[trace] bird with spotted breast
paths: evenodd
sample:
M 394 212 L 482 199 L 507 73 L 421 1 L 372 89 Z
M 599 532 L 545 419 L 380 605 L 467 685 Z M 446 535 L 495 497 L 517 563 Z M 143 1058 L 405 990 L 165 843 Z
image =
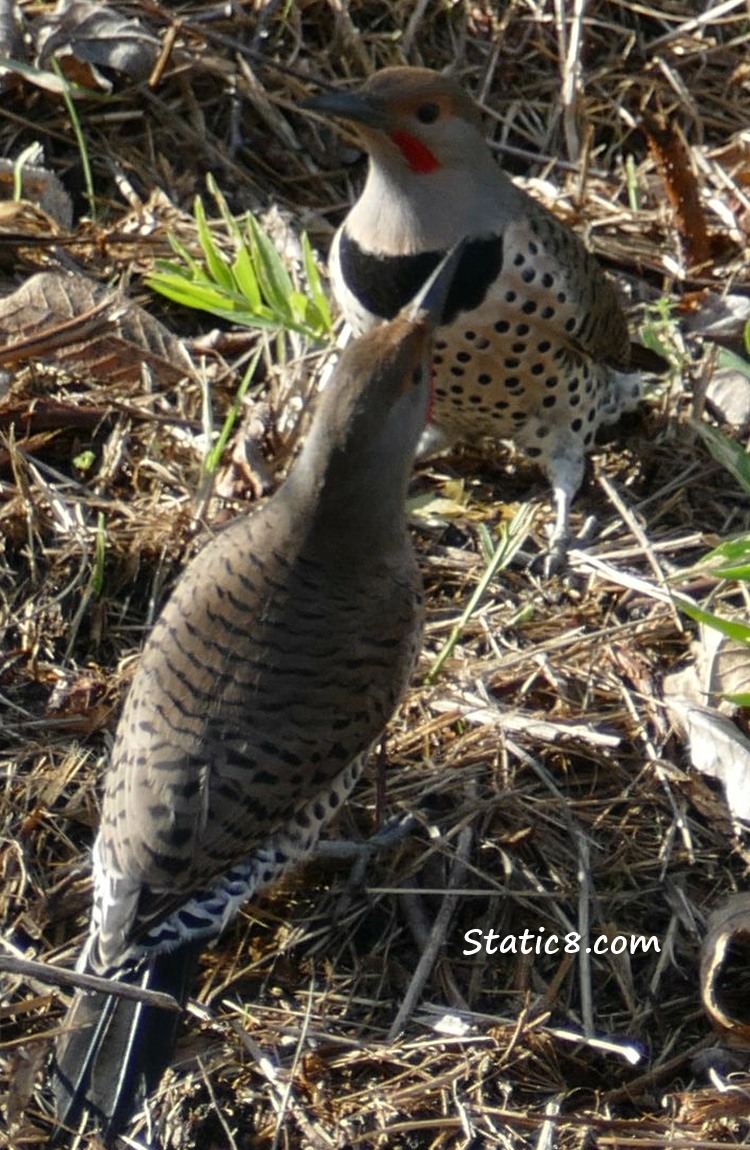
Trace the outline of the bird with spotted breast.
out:
M 273 498 L 220 531 L 187 566 L 150 635 L 125 703 L 106 776 L 100 829 L 93 850 L 94 898 L 90 930 L 78 969 L 169 993 L 184 1005 L 202 948 L 220 932 L 244 902 L 313 850 L 321 830 L 346 800 L 408 683 L 420 647 L 423 609 L 421 583 L 406 524 L 404 502 L 416 447 L 426 422 L 431 390 L 431 339 L 459 256 L 458 249 L 444 260 L 413 304 L 388 323 L 349 345 L 319 400 L 307 439 L 290 475 Z M 112 995 L 77 990 L 57 1040 L 52 1071 L 58 1126 L 69 1131 L 94 1122 L 108 1141 L 124 1128 L 141 1100 L 155 1088 L 171 1057 L 178 1015 Z
M 374 73 L 359 90 L 322 94 L 302 101 L 305 108 L 349 122 L 370 157 L 364 189 L 334 236 L 329 261 L 334 293 L 355 334 L 393 316 L 454 243 L 465 240 L 464 252 L 448 297 L 434 349 L 435 391 L 431 421 L 418 452 L 425 457 L 459 440 L 510 439 L 547 471 L 557 511 L 549 550 L 553 561 L 565 554 L 571 502 L 582 482 L 585 456 L 600 425 L 616 421 L 623 412 L 636 406 L 641 396 L 640 369 L 663 372 L 667 366 L 662 356 L 630 341 L 624 313 L 613 285 L 573 231 L 511 181 L 498 165 L 483 137 L 479 108 L 453 78 L 425 68 L 393 67 Z

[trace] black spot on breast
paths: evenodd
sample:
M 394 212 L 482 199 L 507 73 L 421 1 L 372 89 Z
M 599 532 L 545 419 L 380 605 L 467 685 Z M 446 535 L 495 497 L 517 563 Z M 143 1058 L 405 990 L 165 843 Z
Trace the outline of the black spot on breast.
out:
M 439 250 L 401 256 L 380 255 L 367 252 L 344 230 L 340 238 L 339 255 L 342 275 L 349 289 L 366 309 L 378 317 L 391 320 L 414 297 L 445 254 Z M 467 242 L 455 273 L 443 312 L 441 324 L 451 324 L 463 311 L 471 311 L 479 307 L 502 269 L 503 257 L 503 242 L 501 236 L 485 236 Z

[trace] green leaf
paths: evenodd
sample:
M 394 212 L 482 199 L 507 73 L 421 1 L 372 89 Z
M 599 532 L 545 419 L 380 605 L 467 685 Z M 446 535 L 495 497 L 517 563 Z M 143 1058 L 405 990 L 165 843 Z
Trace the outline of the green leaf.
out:
M 742 536 L 722 543 L 706 555 L 699 563 L 700 567 L 723 579 L 750 580 L 750 536 Z
M 92 450 L 88 449 L 81 452 L 73 458 L 73 463 L 76 468 L 83 472 L 89 471 L 93 466 L 96 461 L 96 454 Z
M 199 241 L 211 276 L 219 284 L 227 289 L 232 289 L 234 285 L 232 274 L 227 261 L 225 257 L 215 242 L 205 214 L 205 210 L 200 197 L 196 197 L 194 210 L 198 231 Z
M 729 368 L 738 372 L 750 380 L 750 362 L 737 354 L 726 348 L 720 348 L 717 358 L 717 366 L 724 368 Z
M 713 457 L 733 475 L 746 492 L 750 494 L 750 457 L 739 444 L 708 424 L 692 419 L 690 419 L 691 426 L 700 434 Z
M 734 694 L 728 693 L 730 694 L 722 694 L 722 698 L 738 706 L 745 708 L 750 707 L 750 694 L 742 693 Z
M 686 614 L 695 621 L 714 628 L 723 634 L 744 644 L 750 645 L 750 626 L 718 616 L 680 598 L 676 596 L 675 601 L 677 606 Z
M 264 233 L 252 215 L 248 215 L 247 221 L 251 244 L 251 252 L 263 295 L 266 301 L 278 315 L 288 319 L 292 318 L 289 303 L 289 297 L 294 289 L 291 279 L 272 240 Z
M 321 318 L 321 334 L 331 331 L 333 323 L 329 301 L 324 289 L 311 244 L 308 235 L 304 232 L 301 239 L 305 277 L 316 309 Z
M 496 544 L 487 531 L 484 538 L 485 546 L 489 553 L 487 566 L 458 621 L 454 626 L 445 644 L 426 677 L 428 683 L 435 682 L 445 662 L 458 642 L 465 627 L 481 602 L 497 573 L 507 567 L 528 536 L 536 514 L 536 508 L 529 504 L 525 504 L 517 512 L 510 524 L 501 524 Z
M 320 330 L 322 318 L 314 302 L 302 292 L 294 290 L 290 295 L 288 301 L 293 319 L 300 325 L 312 331 Z
M 249 251 L 245 244 L 240 245 L 232 268 L 237 287 L 244 293 L 251 308 L 259 310 L 263 305 L 261 293 L 255 268 Z

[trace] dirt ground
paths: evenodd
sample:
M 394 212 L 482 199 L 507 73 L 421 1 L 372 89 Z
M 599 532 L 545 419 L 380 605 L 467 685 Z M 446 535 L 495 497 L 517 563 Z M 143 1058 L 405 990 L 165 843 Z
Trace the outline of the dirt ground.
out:
M 14 68 L 0 75 L 0 195 L 13 199 L 13 162 L 37 140 L 44 175 L 26 181 L 23 206 L 0 203 L 0 305 L 38 272 L 75 272 L 88 286 L 81 296 L 14 297 L 30 326 L 20 351 L 12 308 L 0 313 L 0 898 L 3 925 L 0 953 L 71 967 L 85 933 L 90 896 L 89 861 L 107 752 L 144 635 L 203 533 L 271 491 L 285 471 L 301 426 L 299 411 L 315 388 L 319 354 L 296 337 L 272 337 L 168 304 L 143 283 L 173 230 L 196 253 L 195 195 L 219 217 L 205 180 L 211 173 L 232 211 L 258 213 L 294 267 L 301 228 L 321 257 L 364 175 L 357 147 L 298 107 L 324 84 L 346 86 L 391 63 L 450 68 L 483 106 L 487 132 L 505 169 L 581 233 L 622 288 L 635 334 L 670 357 L 671 373 L 652 385 L 642 409 L 595 451 L 572 517 L 577 541 L 565 572 L 544 580 L 537 564 L 553 514 L 542 473 L 509 450 L 463 449 L 417 469 L 413 529 L 427 590 L 428 630 L 417 678 L 332 836 L 364 840 L 393 818 L 411 816 L 411 831 L 357 874 L 349 862 L 319 857 L 244 912 L 205 956 L 174 1066 L 150 1106 L 164 1148 L 242 1148 L 695 1148 L 745 1144 L 750 1138 L 748 1028 L 718 1037 L 701 1003 L 699 968 L 709 913 L 747 885 L 748 843 L 719 786 L 691 766 L 691 742 L 669 705 L 674 674 L 695 667 L 700 634 L 669 593 L 740 619 L 748 615 L 743 583 L 721 581 L 695 565 L 721 541 L 750 530 L 747 488 L 712 456 L 692 420 L 710 422 L 741 443 L 743 428 L 724 422 L 715 384 L 729 351 L 745 357 L 741 304 L 750 296 L 750 13 L 746 2 L 526 1 L 320 0 L 169 4 L 140 0 L 110 6 L 123 24 L 63 22 L 47 4 L 21 2 Z M 0 1147 L 47 1146 L 43 1068 L 69 992 L 37 979 L 5 974 L 0 1012 L 0 1072 L 6 1117 Z M 231 408 L 246 362 L 262 341 L 262 364 L 210 485 L 206 480 L 206 447 Z M 126 336 L 107 344 L 96 310 L 108 286 L 142 306 Z M 489 579 L 471 616 L 457 626 L 507 532 L 523 536 L 513 560 Z M 741 945 L 732 971 L 740 1017 L 748 967 Z M 487 955 L 467 932 L 517 941 Z M 579 937 L 582 945 L 543 952 L 549 935 Z M 79 85 L 69 107 L 52 59 Z M 405 1000 L 412 1011 L 395 1036 L 390 1031 Z

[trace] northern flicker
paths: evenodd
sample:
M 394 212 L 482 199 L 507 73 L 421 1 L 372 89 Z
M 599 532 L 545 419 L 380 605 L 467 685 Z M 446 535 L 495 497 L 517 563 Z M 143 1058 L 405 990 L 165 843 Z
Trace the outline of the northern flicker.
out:
M 395 315 L 454 243 L 466 241 L 434 345 L 435 393 L 431 421 L 418 452 L 426 456 L 458 440 L 511 439 L 545 469 L 552 486 L 557 511 L 550 552 L 564 553 L 571 501 L 582 481 L 585 455 L 600 424 L 613 422 L 641 399 L 640 368 L 664 371 L 663 357 L 631 342 L 617 293 L 597 262 L 571 230 L 504 175 L 484 139 L 478 107 L 452 78 L 424 68 L 394 67 L 377 72 L 357 91 L 330 93 L 304 100 L 303 107 L 350 122 L 370 158 L 363 191 L 334 236 L 329 260 L 333 289 L 346 319 L 357 334 Z
M 169 992 L 184 1004 L 202 947 L 222 930 L 243 902 L 313 850 L 321 830 L 345 800 L 408 682 L 421 643 L 422 587 L 405 522 L 404 498 L 418 440 L 426 422 L 431 390 L 431 338 L 459 252 L 444 261 L 411 307 L 347 348 L 319 401 L 304 448 L 285 483 L 269 501 L 217 534 L 186 568 L 147 641 L 118 726 L 105 786 L 100 830 L 93 849 L 94 899 L 90 931 L 79 969 Z M 126 1124 L 140 1100 L 156 1086 L 171 1056 L 175 1035 L 174 1015 L 106 994 L 76 992 L 57 1043 L 52 1074 L 59 1124 L 78 1126 L 87 1112 L 109 1140 Z

